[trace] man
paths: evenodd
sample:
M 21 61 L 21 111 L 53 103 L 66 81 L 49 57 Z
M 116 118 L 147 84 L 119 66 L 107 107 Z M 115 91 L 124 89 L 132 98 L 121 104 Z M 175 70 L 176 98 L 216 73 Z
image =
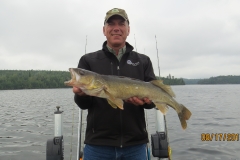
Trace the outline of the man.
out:
M 88 96 L 79 89 L 80 88 L 73 87 L 73 92 L 76 94 L 74 98 L 77 105 L 82 109 L 88 109 L 86 134 L 84 143 L 86 144 L 84 148 L 84 160 L 111 160 L 115 159 L 130 160 L 146 160 L 146 143 L 148 143 L 148 135 L 145 122 L 144 108 L 149 109 L 156 107 L 148 98 L 140 99 L 136 97 L 129 98 L 124 104 L 124 110 L 114 109 L 109 105 L 106 99 L 96 97 Z M 114 8 L 108 11 L 105 18 L 103 29 L 103 33 L 106 37 L 107 41 L 104 42 L 101 50 L 82 56 L 77 67 L 107 75 L 113 75 L 129 77 L 146 81 L 150 81 L 156 79 L 153 70 L 151 61 L 147 56 L 133 51 L 133 47 L 125 41 L 130 32 L 129 21 L 127 14 L 123 9 Z

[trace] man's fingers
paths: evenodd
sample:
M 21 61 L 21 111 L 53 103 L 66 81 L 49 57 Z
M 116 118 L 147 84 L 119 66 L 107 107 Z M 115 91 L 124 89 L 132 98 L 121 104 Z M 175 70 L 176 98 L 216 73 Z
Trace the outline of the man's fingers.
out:
M 136 103 L 133 98 L 130 98 L 126 100 L 126 102 L 131 103 L 137 106 L 140 105 Z
M 132 98 L 135 103 L 139 105 L 143 105 L 144 103 L 144 101 L 136 97 L 134 97 Z
M 140 99 L 137 97 L 132 97 L 128 99 L 127 98 L 126 102 L 131 103 L 137 106 L 145 104 L 145 103 L 150 104 L 153 102 L 147 98 Z
M 147 98 L 143 98 L 143 101 L 148 104 L 151 104 L 153 102 Z
M 86 95 L 81 89 L 77 87 L 73 87 L 73 92 L 78 95 L 81 96 Z
M 81 89 L 77 88 L 78 87 L 73 87 L 73 92 L 77 94 L 77 93 L 81 93 L 82 92 Z

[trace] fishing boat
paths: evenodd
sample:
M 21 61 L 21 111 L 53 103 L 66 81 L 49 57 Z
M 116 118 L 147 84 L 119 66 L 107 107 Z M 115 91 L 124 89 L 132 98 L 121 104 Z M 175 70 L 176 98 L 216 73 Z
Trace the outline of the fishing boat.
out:
M 157 157 L 158 160 L 171 160 L 171 149 L 169 145 L 167 130 L 167 127 L 165 115 L 164 115 L 156 109 L 155 114 L 156 112 L 156 133 L 151 134 L 151 141 L 147 145 L 146 151 L 147 155 L 147 160 L 151 160 L 151 157 Z M 54 136 L 52 139 L 48 139 L 46 145 L 46 160 L 64 160 L 64 150 L 63 119 L 62 115 L 63 111 L 60 111 L 60 107 L 58 106 L 57 105 L 57 109 L 54 113 Z M 83 110 L 79 108 L 79 114 L 78 133 L 78 137 L 77 156 L 77 160 L 83 160 L 84 157 L 83 152 L 82 140 L 83 126 Z M 146 120 L 147 122 L 147 117 Z

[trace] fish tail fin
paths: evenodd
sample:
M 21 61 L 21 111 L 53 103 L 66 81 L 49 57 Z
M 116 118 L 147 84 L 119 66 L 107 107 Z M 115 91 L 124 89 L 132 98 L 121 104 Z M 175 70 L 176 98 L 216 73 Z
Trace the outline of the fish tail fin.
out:
M 187 109 L 184 105 L 180 104 L 181 109 L 182 108 L 181 112 L 178 113 L 179 118 L 181 123 L 182 128 L 185 130 L 187 127 L 186 119 L 187 121 L 191 116 L 192 113 Z

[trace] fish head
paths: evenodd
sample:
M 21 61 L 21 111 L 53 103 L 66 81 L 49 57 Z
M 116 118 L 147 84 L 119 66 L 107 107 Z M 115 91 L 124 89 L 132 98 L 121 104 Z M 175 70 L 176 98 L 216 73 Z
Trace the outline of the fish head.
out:
M 93 72 L 83 69 L 79 68 L 69 68 L 69 69 L 71 76 L 71 80 L 65 82 L 64 81 L 65 85 L 78 87 L 81 88 L 88 88 L 93 85 L 92 84 L 94 81 L 95 77 L 97 74 Z

